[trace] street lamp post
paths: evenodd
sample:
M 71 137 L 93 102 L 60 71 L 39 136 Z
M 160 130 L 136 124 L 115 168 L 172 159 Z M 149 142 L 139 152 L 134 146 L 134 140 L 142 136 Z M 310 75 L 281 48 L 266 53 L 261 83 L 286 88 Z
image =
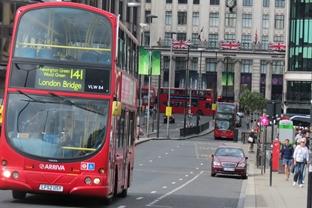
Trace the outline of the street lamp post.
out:
M 188 69 L 189 55 L 189 50 L 190 46 L 188 46 L 187 57 L 186 65 L 185 78 L 185 95 L 184 110 L 184 124 L 183 131 L 185 135 L 186 125 L 186 112 L 187 100 L 188 84 L 188 77 L 189 77 L 188 73 Z
M 146 133 L 147 131 L 147 137 L 149 137 L 149 129 L 150 111 L 150 98 L 151 82 L 152 64 L 152 57 L 151 40 L 151 29 L 150 27 L 150 32 L 149 49 L 149 62 L 148 79 L 148 98 L 147 115 L 147 128 Z M 147 14 L 147 18 L 149 26 L 151 26 L 152 20 L 153 18 L 157 18 L 157 16 L 155 15 L 150 15 L 152 14 L 148 15 Z
M 308 166 L 308 183 L 307 200 L 307 208 L 312 208 L 312 165 L 311 162 Z M 312 125 L 312 72 L 311 74 L 311 78 L 310 95 L 310 126 L 309 130 L 310 140 L 310 148 L 311 146 L 311 139 L 312 133 L 311 135 Z M 310 157 L 310 154 L 309 155 Z M 310 158 L 311 160 L 311 157 Z
M 203 89 L 202 82 L 202 69 L 201 71 L 202 63 L 202 53 L 204 49 L 202 48 L 198 48 L 198 49 L 200 52 L 199 67 L 199 76 L 198 83 L 199 81 L 198 86 L 198 90 L 202 90 Z

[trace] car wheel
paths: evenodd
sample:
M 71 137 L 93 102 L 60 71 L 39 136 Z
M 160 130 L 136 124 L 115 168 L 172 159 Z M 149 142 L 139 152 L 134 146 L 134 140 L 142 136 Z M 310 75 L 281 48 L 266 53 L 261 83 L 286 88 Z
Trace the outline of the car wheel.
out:
M 21 200 L 25 199 L 26 195 L 26 192 L 13 190 L 12 193 L 12 197 L 15 199 Z

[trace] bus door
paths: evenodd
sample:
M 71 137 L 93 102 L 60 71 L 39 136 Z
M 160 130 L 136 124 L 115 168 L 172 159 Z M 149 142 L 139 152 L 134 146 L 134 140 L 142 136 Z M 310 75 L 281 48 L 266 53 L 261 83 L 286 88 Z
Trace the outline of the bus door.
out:
M 124 147 L 125 130 L 126 118 L 126 114 L 125 110 L 122 110 L 121 115 L 118 122 L 118 132 L 116 154 L 116 166 L 117 166 L 115 170 L 115 180 L 118 180 L 117 183 L 118 184 L 117 189 L 119 188 L 122 182 L 122 179 L 124 175 L 123 170 L 125 169 L 123 168 L 124 162 L 124 150 L 123 145 Z M 118 193 L 118 190 L 117 191 Z
M 122 152 L 123 156 L 122 167 L 121 166 L 122 171 L 121 176 L 122 174 L 122 185 L 125 185 L 126 183 L 127 173 L 126 175 L 127 169 L 128 155 L 129 147 L 128 143 L 129 125 L 129 113 L 127 110 L 125 113 L 125 121 L 123 129 L 124 127 L 124 132 L 122 140 Z

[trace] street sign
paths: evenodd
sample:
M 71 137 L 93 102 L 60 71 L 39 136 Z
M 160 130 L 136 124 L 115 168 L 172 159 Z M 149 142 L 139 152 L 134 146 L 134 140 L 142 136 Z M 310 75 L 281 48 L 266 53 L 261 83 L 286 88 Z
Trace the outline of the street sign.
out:
M 260 117 L 260 122 L 261 126 L 268 126 L 269 124 L 269 120 L 267 116 L 265 115 L 264 115 Z

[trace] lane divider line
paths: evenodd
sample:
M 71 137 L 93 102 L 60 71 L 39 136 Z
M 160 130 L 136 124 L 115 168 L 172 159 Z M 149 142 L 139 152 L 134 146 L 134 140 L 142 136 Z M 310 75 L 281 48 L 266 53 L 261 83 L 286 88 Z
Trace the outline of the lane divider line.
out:
M 159 197 L 150 203 L 146 205 L 146 206 L 150 207 L 154 205 L 154 204 L 167 197 L 178 191 L 186 186 L 195 180 L 201 175 L 205 172 L 203 171 L 201 171 L 201 172 L 185 183 L 169 192 Z

